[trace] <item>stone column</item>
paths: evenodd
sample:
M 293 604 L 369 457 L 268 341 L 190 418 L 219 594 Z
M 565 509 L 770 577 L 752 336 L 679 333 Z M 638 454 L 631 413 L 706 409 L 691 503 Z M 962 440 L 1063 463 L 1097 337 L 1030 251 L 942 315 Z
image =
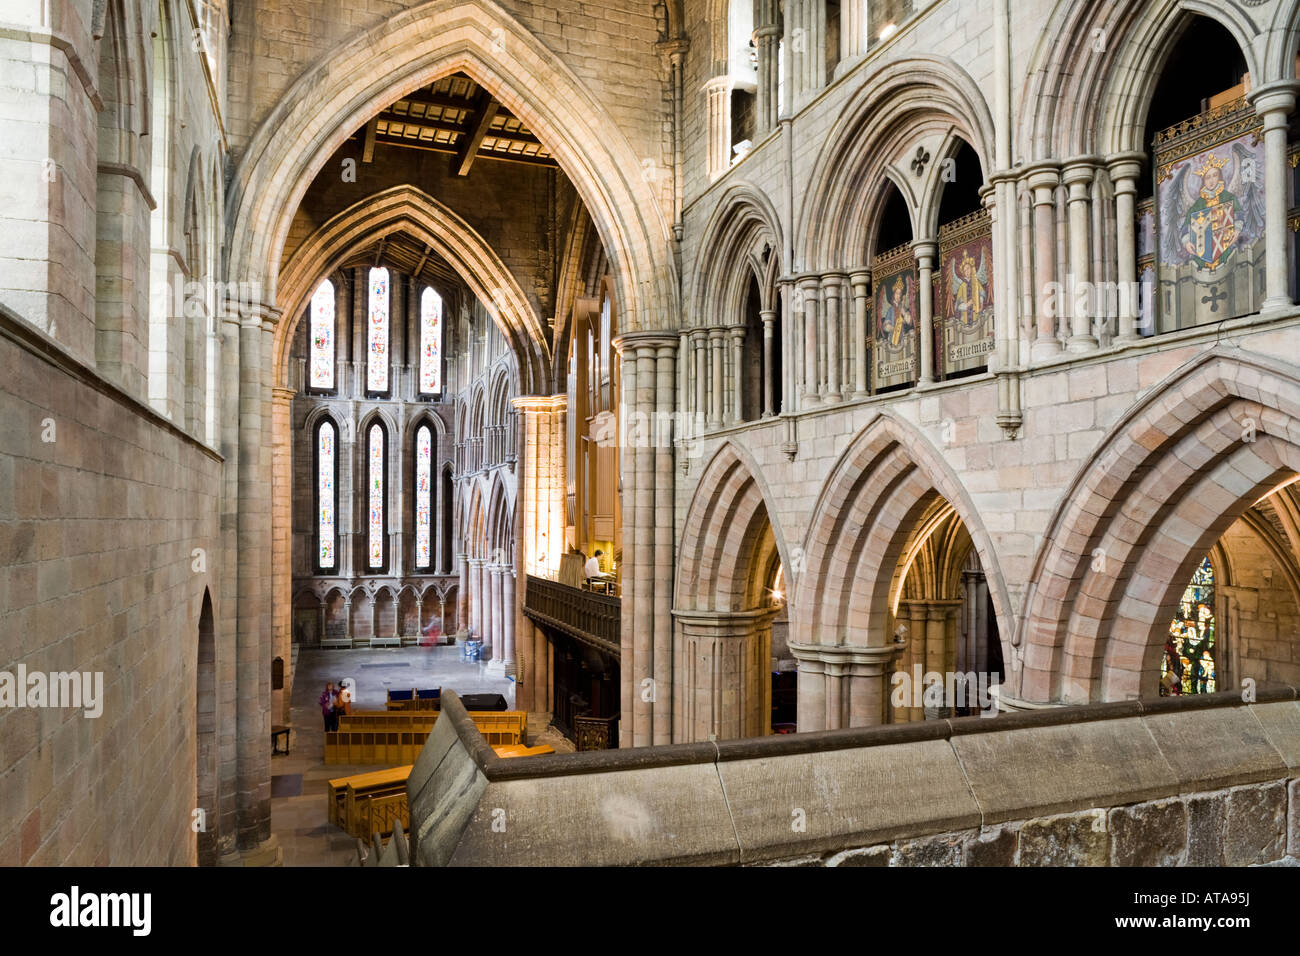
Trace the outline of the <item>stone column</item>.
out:
M 564 483 L 567 395 L 520 396 L 511 400 L 518 413 L 518 446 L 516 526 L 518 542 L 515 558 L 516 571 L 522 577 L 514 596 L 520 600 L 526 593 L 526 574 L 555 580 L 564 546 Z M 549 644 L 544 633 L 522 619 L 525 647 L 516 647 L 517 672 L 520 678 L 516 707 L 548 712 L 550 691 Z
M 874 646 L 807 644 L 791 641 L 786 645 L 799 663 L 798 702 L 798 732 L 803 732 L 875 725 L 883 722 L 888 691 L 884 679 L 898 650 L 896 645 Z
M 1265 84 L 1252 91 L 1247 98 L 1264 121 L 1265 223 L 1266 297 L 1260 309 L 1264 312 L 1287 309 L 1293 305 L 1290 289 L 1290 237 L 1287 225 L 1288 127 L 1290 114 L 1295 110 L 1297 83 L 1287 80 Z
M 271 508 L 271 357 L 273 329 L 280 316 L 274 308 L 259 303 L 241 305 L 239 345 L 240 363 L 238 484 L 239 490 L 237 579 L 238 583 L 236 693 L 237 796 L 238 848 L 245 862 L 274 862 L 277 855 L 270 828 L 270 672 L 273 642 L 269 561 L 273 546 Z
M 1037 333 L 1031 349 L 1031 358 L 1035 361 L 1052 358 L 1063 350 L 1058 336 L 1061 296 L 1056 277 L 1056 230 L 1055 191 L 1059 181 L 1059 172 L 1055 163 L 1034 164 L 1028 171 L 1028 188 L 1032 191 L 1035 246 L 1033 259 L 1037 295 L 1036 299 Z
M 727 328 L 731 343 L 732 391 L 728 420 L 728 424 L 739 424 L 743 419 L 743 402 L 745 378 L 743 365 L 744 353 L 744 338 L 747 330 L 743 324 Z
M 769 309 L 760 311 L 760 316 L 763 326 L 763 365 L 762 369 L 763 387 L 763 403 L 762 416 L 766 418 L 775 415 L 773 400 L 773 353 L 774 331 L 776 312 Z
M 1113 154 L 1107 161 L 1108 171 L 1114 187 L 1116 216 L 1117 279 L 1119 285 L 1117 331 L 1112 343 L 1120 346 L 1141 340 L 1137 327 L 1140 294 L 1138 287 L 1136 205 L 1137 182 L 1145 156 L 1138 151 Z
M 505 567 L 499 564 L 492 564 L 488 568 L 491 616 L 489 629 L 491 641 L 491 659 L 490 668 L 492 672 L 504 674 L 504 597 L 503 578 Z
M 840 51 L 841 63 L 836 72 L 842 71 L 848 62 L 865 54 L 870 43 L 869 0 L 843 0 L 840 9 Z
M 750 611 L 728 612 L 681 610 L 672 611 L 680 626 L 683 644 L 682 657 L 690 663 L 678 673 L 672 695 L 680 718 L 672 736 L 673 743 L 699 742 L 712 738 L 722 740 L 764 735 L 770 732 L 770 647 L 771 621 L 778 609 L 774 607 Z
M 841 371 L 841 315 L 840 308 L 842 275 L 830 274 L 823 277 L 822 290 L 825 302 L 826 362 L 827 390 L 825 400 L 829 404 L 839 403 L 842 398 L 840 387 Z
M 937 242 L 933 240 L 916 240 L 911 244 L 917 261 L 919 294 L 918 322 L 920 329 L 920 372 L 919 385 L 933 384 L 935 380 L 934 357 L 933 286 L 933 269 L 938 250 Z
M 798 283 L 799 294 L 802 305 L 805 337 L 804 352 L 805 367 L 804 398 L 804 407 L 811 408 L 821 404 L 820 381 L 818 366 L 819 293 L 820 279 L 815 276 L 801 278 Z
M 725 330 L 721 328 L 712 328 L 708 331 L 711 360 L 711 383 L 708 416 L 709 428 L 716 429 L 723 425 L 723 410 L 725 398 L 724 387 L 724 362 Z
M 469 567 L 467 555 L 461 552 L 456 555 L 458 576 L 457 599 L 457 637 L 467 631 L 469 624 Z
M 271 505 L 272 543 L 271 591 L 275 656 L 281 657 L 284 662 L 284 690 L 273 691 L 275 722 L 289 724 L 292 680 L 291 666 L 292 656 L 292 401 L 296 391 L 290 388 L 274 387 L 272 391 L 272 423 L 273 449 Z
M 671 579 L 674 532 L 672 501 L 675 477 L 671 430 L 649 429 L 648 441 L 629 442 L 623 451 L 623 566 L 632 573 L 623 580 L 621 643 L 621 746 L 645 746 L 662 741 L 668 733 L 671 715 L 672 619 L 669 609 L 671 589 L 662 582 Z M 615 341 L 623 360 L 624 416 L 652 420 L 657 412 L 671 408 L 677 336 L 673 333 L 647 331 L 622 335 Z
M 852 288 L 853 302 L 855 383 L 853 398 L 865 398 L 869 392 L 869 385 L 867 351 L 867 334 L 870 270 L 859 270 L 850 274 L 849 279 Z
M 1068 190 L 1070 270 L 1072 274 L 1067 286 L 1071 294 L 1071 333 L 1066 349 L 1073 354 L 1095 351 L 1099 343 L 1092 329 L 1091 299 L 1081 308 L 1074 294 L 1083 284 L 1091 282 L 1090 207 L 1090 188 L 1095 177 L 1095 158 L 1085 156 L 1069 160 L 1062 166 L 1062 181 Z
M 706 95 L 707 145 L 708 173 L 711 180 L 718 178 L 730 167 L 732 130 L 731 125 L 731 91 L 733 82 L 731 76 L 718 76 L 706 82 L 703 89 Z
M 707 339 L 705 330 L 695 330 L 690 333 L 695 363 L 694 383 L 695 387 L 695 399 L 693 429 L 699 435 L 706 427 L 708 414 L 707 365 Z
M 655 362 L 655 404 L 657 419 L 652 447 L 654 474 L 654 580 L 658 585 L 654 590 L 655 629 L 653 637 L 654 661 L 652 675 L 658 695 L 670 695 L 673 677 L 672 589 L 662 583 L 672 581 L 674 568 L 675 525 L 673 520 L 675 471 L 671 411 L 677 349 L 675 339 L 658 337 L 646 343 L 646 351 L 653 346 Z M 655 746 L 672 743 L 672 718 L 671 699 L 654 708 L 652 716 L 652 741 Z
M 502 588 L 502 619 L 501 662 L 506 676 L 516 676 L 516 576 L 510 567 L 504 567 L 501 574 Z
M 469 627 L 473 638 L 482 639 L 482 610 L 483 602 L 480 588 L 481 580 L 480 576 L 481 560 L 476 557 L 467 558 L 469 585 Z
M 779 81 L 779 59 L 778 54 L 781 30 L 774 22 L 756 26 L 754 34 L 758 60 L 758 79 L 756 103 L 756 121 L 757 137 L 761 138 L 776 127 L 777 121 Z M 760 3 L 759 8 L 766 8 L 775 4 Z

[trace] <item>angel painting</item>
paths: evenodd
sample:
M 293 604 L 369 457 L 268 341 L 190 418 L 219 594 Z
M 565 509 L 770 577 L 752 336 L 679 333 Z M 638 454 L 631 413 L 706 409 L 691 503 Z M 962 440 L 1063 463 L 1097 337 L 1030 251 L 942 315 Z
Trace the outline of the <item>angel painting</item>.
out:
M 989 272 L 986 249 L 981 247 L 978 265 L 969 249 L 964 249 L 959 257 L 954 256 L 948 277 L 948 289 L 950 297 L 949 313 L 963 328 L 970 329 L 974 328 L 989 305 Z
M 1164 262 L 1175 265 L 1190 261 L 1205 269 L 1214 270 L 1229 260 L 1238 246 L 1253 242 L 1262 234 L 1264 225 L 1263 193 L 1259 183 L 1259 161 L 1244 143 L 1237 141 L 1228 149 L 1221 147 L 1179 164 L 1162 188 L 1160 199 L 1162 208 L 1161 257 Z
M 887 282 L 881 296 L 880 319 L 882 336 L 890 349 L 898 349 L 905 335 L 909 334 L 916 328 L 912 305 L 912 277 L 910 273 L 902 273 Z

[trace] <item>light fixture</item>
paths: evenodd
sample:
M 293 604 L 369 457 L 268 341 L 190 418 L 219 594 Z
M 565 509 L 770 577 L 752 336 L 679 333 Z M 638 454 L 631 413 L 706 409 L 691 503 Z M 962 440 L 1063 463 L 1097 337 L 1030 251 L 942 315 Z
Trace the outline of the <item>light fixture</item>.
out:
M 895 33 L 898 29 L 896 23 L 890 23 L 882 29 L 879 35 L 879 39 L 883 41 L 887 39 Z

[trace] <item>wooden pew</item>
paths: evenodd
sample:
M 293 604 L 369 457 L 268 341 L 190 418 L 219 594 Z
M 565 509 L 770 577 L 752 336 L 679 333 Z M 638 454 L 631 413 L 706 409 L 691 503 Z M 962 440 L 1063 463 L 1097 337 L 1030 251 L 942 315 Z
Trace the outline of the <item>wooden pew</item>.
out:
M 326 764 L 376 765 L 413 764 L 440 714 L 437 710 L 405 713 L 381 712 L 359 712 L 340 718 L 340 730 L 325 733 L 324 752 Z M 526 739 L 527 714 L 523 711 L 470 711 L 469 715 L 489 745 L 519 744 Z

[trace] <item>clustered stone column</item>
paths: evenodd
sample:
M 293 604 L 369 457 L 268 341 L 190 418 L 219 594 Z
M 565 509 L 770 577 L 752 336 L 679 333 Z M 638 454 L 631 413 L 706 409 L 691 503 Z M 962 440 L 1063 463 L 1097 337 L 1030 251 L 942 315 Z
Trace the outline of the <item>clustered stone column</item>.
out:
M 869 394 L 870 289 L 871 271 L 862 267 L 849 273 L 832 272 L 821 275 L 803 275 L 785 280 L 784 287 L 792 302 L 791 345 L 787 355 L 788 378 L 787 387 L 798 396 L 796 409 L 807 409 L 864 397 Z
M 621 643 L 621 746 L 645 746 L 671 743 L 672 733 L 670 694 L 673 679 L 671 595 L 674 537 L 674 491 L 673 407 L 678 339 L 673 333 L 637 332 L 622 335 L 614 341 L 623 361 L 623 417 L 635 427 L 626 428 L 622 457 L 623 489 L 623 560 L 633 573 L 623 581 Z M 716 383 L 721 381 L 721 369 L 717 368 Z
M 893 644 L 878 646 L 830 645 L 789 641 L 787 647 L 798 663 L 798 706 L 797 729 L 800 733 L 881 724 L 885 718 L 885 704 L 888 692 L 884 678 L 898 649 Z
M 510 621 L 501 658 L 508 668 L 512 661 L 517 678 L 517 705 L 523 709 L 546 712 L 551 711 L 551 645 L 544 632 L 520 614 L 528 574 L 551 578 L 557 574 L 564 543 L 564 494 L 567 396 L 563 395 L 517 397 L 512 401 L 519 414 L 517 437 L 519 459 L 516 522 L 516 578 L 503 581 L 506 618 Z
M 692 742 L 761 736 L 770 732 L 771 696 L 770 668 L 771 650 L 771 623 L 779 608 L 773 607 L 751 611 L 729 612 L 674 610 L 682 641 L 681 660 L 689 663 L 673 676 L 673 742 Z
M 893 708 L 894 722 L 908 722 L 947 716 L 955 702 L 944 696 L 937 707 L 926 708 L 924 678 L 926 674 L 937 674 L 940 680 L 946 681 L 946 675 L 956 671 L 957 653 L 958 616 L 963 602 L 959 600 L 905 600 L 900 600 L 897 618 L 900 633 L 905 636 L 906 644 L 896 669 L 909 677 L 901 686 L 911 691 L 902 707 Z M 930 695 L 935 698 L 938 692 L 933 690 Z

